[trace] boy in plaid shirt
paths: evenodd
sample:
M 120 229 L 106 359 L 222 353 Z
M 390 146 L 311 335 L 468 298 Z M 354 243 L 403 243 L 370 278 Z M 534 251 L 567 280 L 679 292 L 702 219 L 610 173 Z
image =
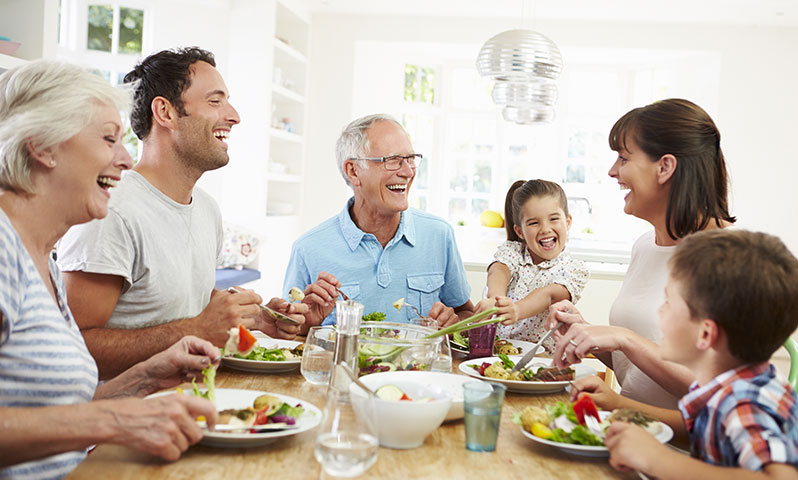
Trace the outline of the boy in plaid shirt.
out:
M 681 241 L 670 262 L 670 274 L 665 291 L 666 299 L 659 312 L 663 337 L 659 350 L 663 358 L 689 367 L 697 378 L 679 404 L 679 411 L 656 408 L 620 396 L 593 377 L 577 380 L 570 394 L 575 397 L 579 392 L 588 391 L 599 406 L 606 409 L 629 407 L 651 414 L 673 427 L 676 437 L 689 441 L 692 459 L 666 447 L 636 425 L 615 422 L 608 428 L 605 442 L 611 454 L 610 464 L 618 470 L 636 470 L 661 479 L 718 478 L 798 478 L 798 404 L 794 390 L 767 360 L 798 326 L 798 261 L 778 238 L 769 235 L 739 230 L 714 230 L 694 234 Z

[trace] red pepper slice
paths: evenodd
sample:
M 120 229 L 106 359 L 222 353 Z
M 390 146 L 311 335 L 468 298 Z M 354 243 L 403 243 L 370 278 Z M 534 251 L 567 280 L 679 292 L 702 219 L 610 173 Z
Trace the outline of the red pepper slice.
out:
M 580 425 L 585 425 L 585 417 L 590 416 L 595 417 L 598 421 L 599 417 L 598 410 L 589 394 L 585 392 L 583 392 L 578 395 L 577 400 L 573 405 L 573 409 L 578 421 Z
M 238 348 L 239 352 L 246 352 L 252 348 L 252 346 L 256 344 L 257 340 L 243 325 L 239 325 L 239 337 Z

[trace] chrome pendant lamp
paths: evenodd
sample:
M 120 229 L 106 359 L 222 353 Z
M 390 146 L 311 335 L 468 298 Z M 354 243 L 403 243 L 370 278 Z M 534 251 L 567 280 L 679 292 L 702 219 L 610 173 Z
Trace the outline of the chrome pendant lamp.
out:
M 558 95 L 556 81 L 562 69 L 562 56 L 556 44 L 545 36 L 530 29 L 516 29 L 503 32 L 489 39 L 480 50 L 476 63 L 477 70 L 483 76 L 493 78 L 495 83 L 492 93 L 493 102 L 504 107 L 502 114 L 504 119 L 519 124 L 547 123 L 554 119 L 554 107 Z

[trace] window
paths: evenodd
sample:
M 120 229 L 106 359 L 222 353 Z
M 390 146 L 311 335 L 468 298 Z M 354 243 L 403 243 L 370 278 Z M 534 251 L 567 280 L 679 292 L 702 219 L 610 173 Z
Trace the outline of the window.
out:
M 479 215 L 486 209 L 503 211 L 505 195 L 512 182 L 519 179 L 542 178 L 558 182 L 567 193 L 572 217 L 571 239 L 606 243 L 625 250 L 638 235 L 651 228 L 647 223 L 623 213 L 622 194 L 615 180 L 606 175 L 617 155 L 609 149 L 607 137 L 614 122 L 627 111 L 659 99 L 677 96 L 691 99 L 713 114 L 716 109 L 720 64 L 718 52 L 685 52 L 620 49 L 562 49 L 566 65 L 558 84 L 560 94 L 554 123 L 543 125 L 516 125 L 502 120 L 500 108 L 491 101 L 492 82 L 480 77 L 472 64 L 479 46 L 462 46 L 384 42 L 361 42 L 356 50 L 353 104 L 355 115 L 386 111 L 395 115 L 407 129 L 416 151 L 426 156 L 414 182 L 411 205 L 447 219 L 450 223 L 468 226 L 479 225 Z
M 131 70 L 151 41 L 145 33 L 147 24 L 150 20 L 149 11 L 149 1 L 143 0 L 112 1 L 94 0 L 60 0 L 59 7 L 58 52 L 59 57 L 82 65 L 115 85 L 123 83 L 124 75 Z M 138 139 L 129 127 L 123 141 L 132 158 L 136 160 L 140 151 Z

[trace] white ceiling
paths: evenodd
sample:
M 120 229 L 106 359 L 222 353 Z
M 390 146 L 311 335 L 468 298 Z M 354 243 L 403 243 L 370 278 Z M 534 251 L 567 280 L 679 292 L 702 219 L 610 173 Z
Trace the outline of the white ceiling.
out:
M 798 0 L 306 0 L 313 13 L 384 14 L 384 15 L 486 17 L 504 18 L 565 20 L 590 21 L 654 22 L 728 24 L 797 27 L 798 23 Z

